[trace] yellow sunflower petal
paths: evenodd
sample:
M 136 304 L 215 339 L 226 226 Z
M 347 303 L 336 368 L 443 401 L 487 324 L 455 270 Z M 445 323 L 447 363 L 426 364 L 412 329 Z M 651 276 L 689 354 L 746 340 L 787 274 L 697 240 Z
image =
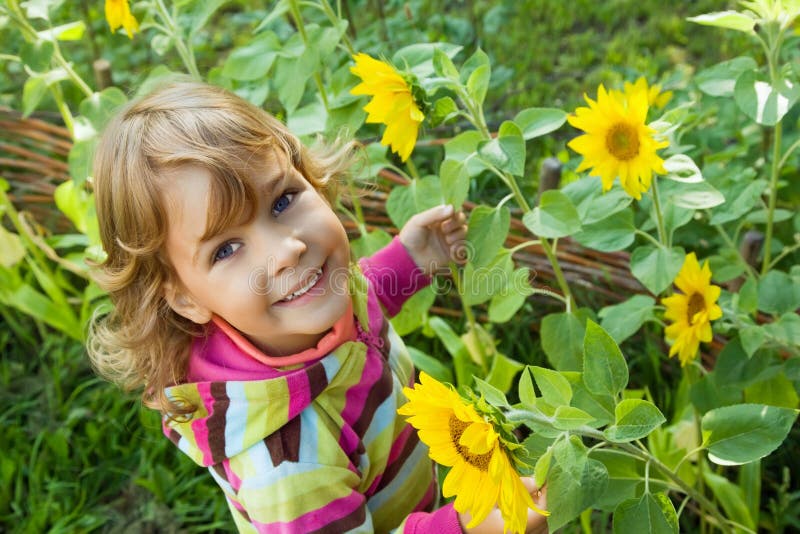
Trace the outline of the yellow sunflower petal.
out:
M 372 96 L 371 101 L 363 108 L 368 114 L 367 123 L 384 123 L 387 127 L 380 142 L 390 147 L 392 151 L 398 154 L 402 161 L 406 161 L 413 150 L 424 115 L 415 101 L 411 89 L 405 79 L 390 65 L 363 53 L 353 55 L 355 64 L 350 70 L 363 81 L 351 90 L 351 94 Z

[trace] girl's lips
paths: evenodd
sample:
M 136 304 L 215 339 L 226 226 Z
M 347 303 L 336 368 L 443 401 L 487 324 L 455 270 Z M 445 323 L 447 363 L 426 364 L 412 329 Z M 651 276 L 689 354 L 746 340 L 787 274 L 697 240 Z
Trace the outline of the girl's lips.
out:
M 319 274 L 316 282 L 301 295 L 290 300 L 286 300 L 285 298 L 274 303 L 275 306 L 287 307 L 291 306 L 302 305 L 322 294 L 324 290 L 323 286 L 327 278 L 327 270 L 324 264 L 319 270 Z

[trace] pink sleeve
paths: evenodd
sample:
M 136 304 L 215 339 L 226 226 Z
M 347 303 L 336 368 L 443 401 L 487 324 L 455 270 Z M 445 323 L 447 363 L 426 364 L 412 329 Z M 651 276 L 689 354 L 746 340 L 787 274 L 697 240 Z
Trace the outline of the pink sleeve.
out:
M 435 511 L 430 513 L 419 512 L 410 514 L 405 521 L 403 532 L 405 534 L 422 534 L 435 532 L 439 534 L 463 534 L 457 514 L 451 502 Z
M 418 267 L 399 239 L 395 237 L 388 245 L 371 256 L 360 260 L 359 264 L 365 276 L 369 281 L 388 316 L 393 316 L 397 314 L 406 300 L 419 290 L 425 287 L 431 283 L 431 278 Z

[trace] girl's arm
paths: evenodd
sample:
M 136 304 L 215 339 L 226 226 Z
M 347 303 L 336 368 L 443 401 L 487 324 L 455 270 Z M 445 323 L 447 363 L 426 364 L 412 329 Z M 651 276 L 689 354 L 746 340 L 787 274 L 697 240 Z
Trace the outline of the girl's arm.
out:
M 463 263 L 466 259 L 466 230 L 463 213 L 453 211 L 452 206 L 438 206 L 418 214 L 411 218 L 391 243 L 370 257 L 361 259 L 359 263 L 364 274 L 372 286 L 387 314 L 391 317 L 399 312 L 404 302 L 417 291 L 430 284 L 432 275 L 447 267 L 450 262 Z

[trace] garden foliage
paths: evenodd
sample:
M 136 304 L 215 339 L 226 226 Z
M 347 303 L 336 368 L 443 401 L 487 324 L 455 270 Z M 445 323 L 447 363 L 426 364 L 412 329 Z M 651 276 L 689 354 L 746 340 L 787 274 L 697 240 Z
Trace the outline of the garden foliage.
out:
M 709 42 L 741 43 L 741 52 L 695 72 L 685 62 L 668 72 L 650 72 L 635 55 L 625 67 L 594 71 L 598 81 L 567 96 L 543 90 L 544 99 L 511 108 L 515 74 L 502 53 L 489 54 L 480 47 L 516 5 L 505 1 L 485 9 L 466 3 L 482 20 L 432 18 L 428 33 L 410 29 L 411 45 L 394 34 L 413 9 L 426 10 L 414 1 L 368 25 L 357 11 L 367 3 L 280 0 L 267 12 L 249 12 L 247 3 L 143 0 L 107 18 L 120 32 L 110 37 L 96 7 L 75 14 L 56 0 L 6 1 L 0 8 L 0 30 L 9 44 L 1 55 L 11 104 L 25 116 L 42 109 L 55 110 L 72 135 L 68 180 L 56 189 L 54 204 L 75 225 L 72 234 L 51 234 L 9 199 L 7 181 L 0 183 L 0 312 L 16 337 L 4 333 L 0 342 L 25 363 L 3 366 L 7 399 L 24 400 L 25 392 L 10 385 L 16 374 L 33 372 L 20 347 L 35 348 L 37 336 L 82 341 L 89 316 L 109 304 L 90 276 L 87 261 L 102 257 L 91 189 L 91 154 L 99 132 L 115 108 L 168 77 L 187 75 L 226 87 L 280 117 L 305 141 L 351 134 L 365 141 L 364 162 L 345 190 L 375 183 L 378 171 L 396 177 L 384 205 L 396 228 L 420 211 L 442 203 L 469 207 L 468 264 L 412 298 L 393 324 L 408 336 L 417 368 L 470 396 L 508 434 L 517 468 L 547 485 L 550 530 L 599 527 L 619 532 L 750 531 L 798 527 L 797 483 L 770 461 L 771 453 L 786 445 L 797 417 L 800 376 L 800 215 L 798 204 L 800 77 L 797 52 L 800 3 L 795 0 L 753 0 L 702 12 L 674 23 Z M 123 499 L 98 489 L 105 501 L 87 513 L 76 514 L 93 490 L 74 478 L 42 487 L 36 474 L 41 457 L 74 463 L 76 473 L 105 470 L 124 480 L 111 486 L 118 494 L 133 490 L 114 466 L 115 454 L 128 455 L 116 433 L 154 418 L 131 408 L 114 418 L 103 417 L 99 383 L 89 378 L 72 392 L 45 395 L 47 402 L 23 401 L 24 410 L 52 413 L 57 425 L 35 433 L 32 459 L 23 465 L 4 457 L 0 462 L 0 519 L 10 525 L 27 516 L 21 530 L 100 528 L 105 518 L 125 516 Z M 179 509 L 199 531 L 225 524 L 224 503 L 198 508 L 192 484 L 217 497 L 187 464 L 166 472 L 146 467 L 131 486 Z M 640 290 L 597 304 L 575 273 L 565 273 L 563 243 L 578 243 L 588 253 L 621 252 Z M 164 64 L 150 68 L 112 70 L 121 87 L 90 84 L 87 69 L 70 56 L 70 44 L 87 38 L 129 51 L 141 61 L 155 54 Z M 389 232 L 368 226 L 359 194 L 350 194 L 338 206 L 358 232 L 352 248 L 357 256 L 373 253 L 391 239 Z M 537 191 L 536 167 L 547 157 L 557 157 L 563 167 L 563 186 Z M 134 453 L 142 465 L 172 464 L 171 452 L 149 442 Z M 376 140 L 395 123 L 399 103 L 415 108 L 423 129 L 404 127 Z M 545 257 L 552 277 L 544 284 L 518 258 L 526 250 Z M 399 101 L 369 81 L 377 71 L 404 90 Z M 57 385 L 65 374 L 86 376 L 85 366 L 73 363 L 40 379 Z M 5 437 L 12 448 L 26 448 L 27 432 L 17 425 Z M 74 344 L 50 340 L 42 351 L 74 356 Z M 459 311 L 456 321 L 431 312 L 437 303 Z M 538 339 L 521 343 L 509 333 L 529 335 L 531 320 L 538 326 Z M 25 509 L 26 501 L 51 503 L 44 514 Z M 392 107 L 367 109 L 371 98 L 389 98 Z M 69 455 L 77 443 L 87 448 L 79 462 Z M 234 37 L 224 28 L 228 22 L 242 31 Z M 614 21 L 614 14 L 599 8 L 602 20 Z M 509 235 L 524 236 L 509 248 Z

